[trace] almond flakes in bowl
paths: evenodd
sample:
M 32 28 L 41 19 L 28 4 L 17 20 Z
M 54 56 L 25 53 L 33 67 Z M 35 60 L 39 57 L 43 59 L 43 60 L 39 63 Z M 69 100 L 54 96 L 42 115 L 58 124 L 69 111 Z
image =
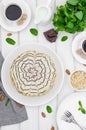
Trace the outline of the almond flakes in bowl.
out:
M 82 71 L 76 71 L 71 75 L 70 80 L 71 84 L 74 89 L 81 90 L 86 89 L 86 72 Z

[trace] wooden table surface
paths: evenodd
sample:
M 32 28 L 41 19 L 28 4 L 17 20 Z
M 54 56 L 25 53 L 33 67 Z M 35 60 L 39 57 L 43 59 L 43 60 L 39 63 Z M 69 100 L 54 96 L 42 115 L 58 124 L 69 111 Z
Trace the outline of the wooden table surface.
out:
M 36 26 L 34 22 L 35 16 L 35 11 L 37 6 L 43 4 L 47 5 L 46 4 L 50 1 L 48 0 L 25 0 L 29 5 L 31 9 L 32 14 L 32 18 L 30 23 L 27 28 L 20 32 L 14 33 L 13 32 L 11 38 L 13 38 L 16 42 L 18 44 L 14 45 L 16 46 L 8 45 L 5 40 L 7 36 L 8 31 L 7 31 L 1 27 L 0 36 L 1 46 L 1 50 L 4 56 L 8 55 L 10 51 L 11 51 L 17 46 L 21 44 L 26 44 L 24 43 L 28 42 L 28 44 L 32 41 L 41 42 L 42 44 L 46 44 L 46 45 L 54 50 L 58 54 L 59 51 L 59 55 L 61 54 L 59 50 L 59 48 L 62 49 L 61 44 L 63 47 L 64 48 L 68 50 L 65 52 L 62 51 L 63 54 L 65 58 L 65 61 L 64 58 L 62 60 L 64 64 L 64 72 L 67 68 L 68 69 L 71 71 L 75 69 L 79 69 L 81 66 L 81 69 L 83 65 L 81 65 L 75 61 L 71 53 L 71 59 L 68 57 L 70 52 L 71 52 L 71 43 L 73 39 L 73 37 L 75 36 L 67 34 L 69 35 L 69 38 L 68 43 L 60 43 L 61 41 L 59 40 L 61 37 L 65 32 L 60 33 L 58 36 L 59 38 L 56 43 L 49 43 L 45 38 L 43 34 L 44 31 L 48 31 L 47 30 L 52 28 L 53 27 L 52 22 L 49 24 L 45 26 L 37 25 Z M 56 112 L 59 105 L 60 102 L 61 104 L 61 100 L 63 100 L 65 96 L 66 96 L 73 92 L 72 88 L 70 86 L 69 88 L 68 80 L 69 78 L 65 72 L 65 77 L 63 86 L 62 90 L 56 98 L 47 104 L 44 105 L 39 107 L 28 107 L 26 106 L 27 111 L 28 115 L 28 120 L 22 123 L 13 125 L 0 127 L 0 130 L 51 130 L 52 126 L 57 130 L 56 116 Z M 57 2 L 54 0 L 53 0 L 51 8 L 52 8 L 52 12 L 54 12 L 56 7 L 56 5 L 62 4 L 66 1 L 64 0 L 57 0 Z M 31 28 L 37 28 L 39 31 L 39 35 L 36 37 L 31 34 L 29 30 Z M 53 112 L 50 114 L 46 113 L 46 107 L 48 105 L 52 106 Z M 41 116 L 41 112 L 45 112 L 47 115 L 46 118 L 44 118 Z M 84 68 L 86 69 L 85 66 Z

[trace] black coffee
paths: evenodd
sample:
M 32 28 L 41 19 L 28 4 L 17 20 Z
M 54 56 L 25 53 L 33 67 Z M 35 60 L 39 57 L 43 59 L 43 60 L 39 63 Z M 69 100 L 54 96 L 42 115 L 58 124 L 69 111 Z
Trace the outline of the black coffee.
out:
M 6 12 L 6 17 L 10 20 L 14 21 L 20 18 L 22 14 L 22 11 L 20 7 L 16 5 L 11 5 L 7 7 Z
M 86 40 L 85 40 L 82 45 L 84 51 L 86 52 Z

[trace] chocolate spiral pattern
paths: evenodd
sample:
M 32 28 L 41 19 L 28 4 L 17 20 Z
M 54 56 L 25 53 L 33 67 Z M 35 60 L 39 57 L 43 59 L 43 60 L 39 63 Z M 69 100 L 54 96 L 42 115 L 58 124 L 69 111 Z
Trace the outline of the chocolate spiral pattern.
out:
M 56 78 L 56 67 L 52 60 L 48 55 L 44 53 L 40 53 L 40 52 L 33 50 L 35 51 L 28 51 L 21 54 L 14 60 L 11 66 L 10 71 L 10 77 L 13 85 L 14 85 L 18 92 L 22 93 L 23 95 L 30 96 L 38 96 L 45 95 L 50 89 L 54 87 L 55 82 Z

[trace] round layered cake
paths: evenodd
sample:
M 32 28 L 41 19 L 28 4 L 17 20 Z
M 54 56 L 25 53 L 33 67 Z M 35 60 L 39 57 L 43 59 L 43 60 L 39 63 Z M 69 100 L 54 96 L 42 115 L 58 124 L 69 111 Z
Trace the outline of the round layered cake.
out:
M 48 54 L 42 53 L 34 50 L 32 51 L 27 51 L 19 55 L 13 62 L 10 69 L 10 75 L 11 81 L 13 85 L 17 90 L 20 93 L 27 96 L 38 96 L 45 95 L 47 93 L 54 87 L 56 79 L 56 67 L 54 62 Z

